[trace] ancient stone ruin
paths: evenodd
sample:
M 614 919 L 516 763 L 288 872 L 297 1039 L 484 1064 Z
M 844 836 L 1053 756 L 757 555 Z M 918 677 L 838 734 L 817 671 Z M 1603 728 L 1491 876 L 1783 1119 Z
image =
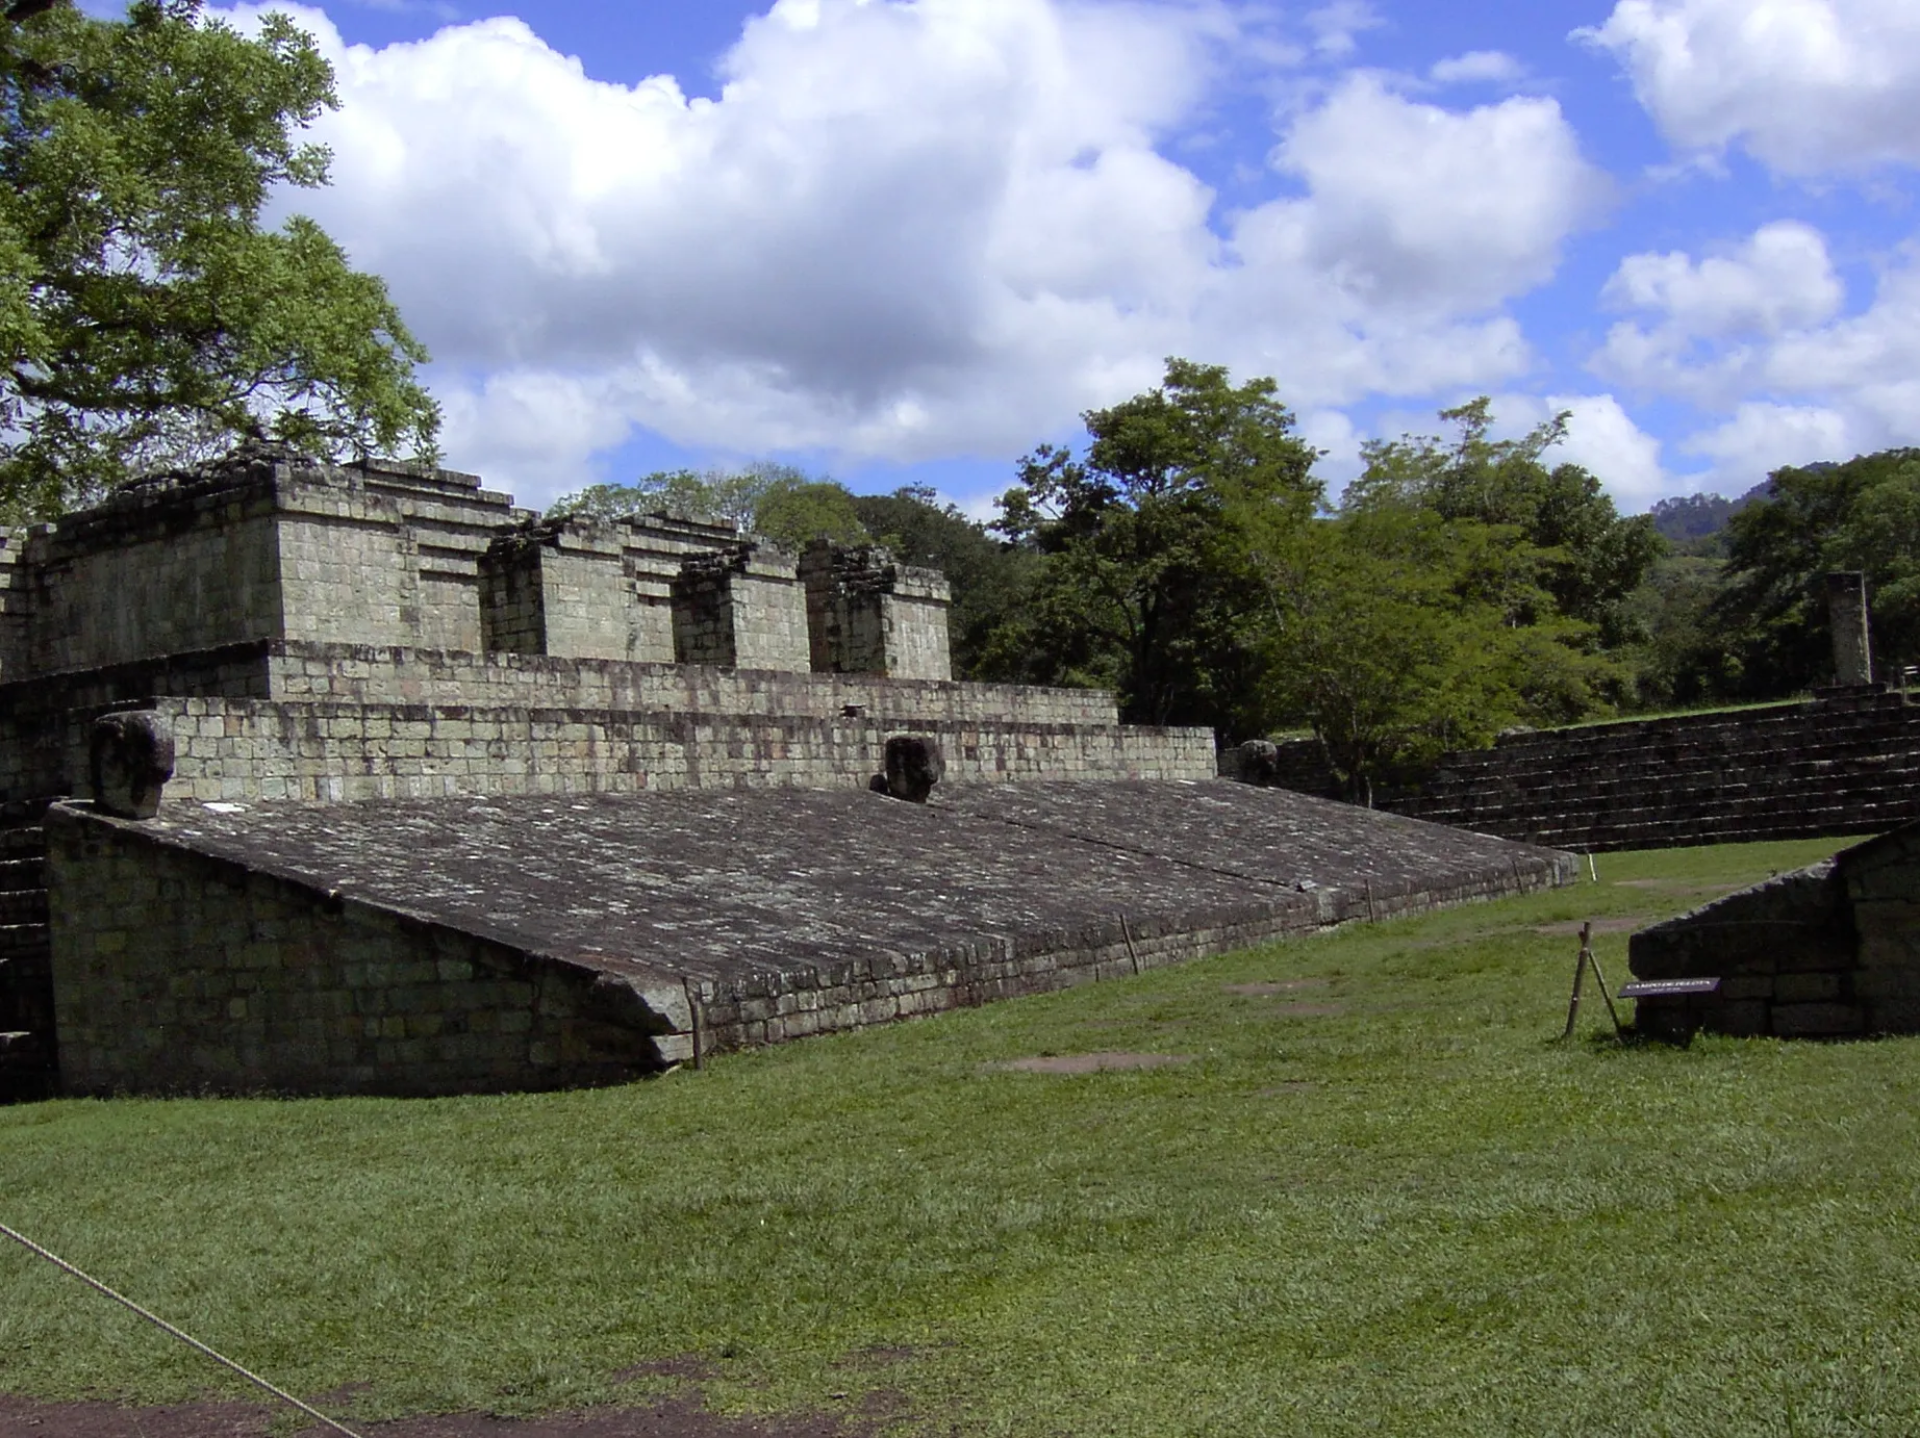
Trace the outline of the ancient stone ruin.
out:
M 1408 788 L 1376 788 L 1373 802 L 1386 810 L 1528 842 L 1584 852 L 1859 834 L 1920 819 L 1920 710 L 1907 693 L 1873 681 L 1864 578 L 1858 571 L 1826 575 L 1834 664 L 1832 684 L 1817 687 L 1810 698 L 1777 706 L 1504 733 L 1488 749 L 1450 753 Z M 1339 798 L 1343 789 L 1315 738 L 1277 742 L 1255 741 L 1222 751 L 1220 773 L 1243 782 Z
M 951 681 L 944 579 L 872 549 L 787 552 L 730 528 L 669 517 L 543 520 L 464 474 L 399 464 L 328 466 L 255 444 L 214 465 L 125 488 L 100 507 L 0 539 L 0 1083 L 18 1093 L 171 1090 L 430 1093 L 615 1081 L 731 1047 L 874 1023 L 1140 969 L 1272 936 L 1568 881 L 1569 856 L 1298 796 L 1216 783 L 1210 731 L 1120 726 L 1111 694 Z
M 1725 1034 L 1830 1037 L 1920 1032 L 1920 824 L 1915 822 L 1843 851 L 1827 861 L 1764 882 L 1631 936 L 1628 962 L 1637 980 L 1666 982 L 1719 980 L 1705 991 L 1658 994 L 1638 999 L 1636 1026 L 1654 1037 L 1683 1041 L 1699 1030 Z

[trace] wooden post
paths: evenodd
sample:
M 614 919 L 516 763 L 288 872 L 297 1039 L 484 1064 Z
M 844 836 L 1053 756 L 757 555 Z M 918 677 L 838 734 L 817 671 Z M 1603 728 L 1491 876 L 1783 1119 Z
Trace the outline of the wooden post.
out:
M 1124 913 L 1119 915 L 1119 921 L 1131 962 L 1132 972 L 1137 976 L 1141 971 L 1140 959 Z
M 1591 920 L 1582 926 L 1579 955 L 1577 959 L 1570 1003 L 1563 1039 L 1571 1037 L 1574 1031 L 1581 1002 L 1583 981 L 1591 958 L 1590 949 Z
M 1587 961 L 1591 966 L 1606 1005 L 1617 1035 L 1623 1035 L 1625 1031 L 1620 1019 L 1609 985 L 1595 955 L 1588 948 Z

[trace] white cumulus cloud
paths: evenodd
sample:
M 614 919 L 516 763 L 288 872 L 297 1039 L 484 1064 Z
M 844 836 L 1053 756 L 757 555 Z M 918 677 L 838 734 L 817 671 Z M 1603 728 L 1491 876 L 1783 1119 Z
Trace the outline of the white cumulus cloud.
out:
M 1863 445 L 1846 415 L 1829 407 L 1753 401 L 1741 403 L 1728 420 L 1689 439 L 1686 449 L 1714 460 L 1714 472 L 1720 491 L 1732 494 L 1743 493 L 1778 468 L 1815 462 L 1843 460 L 1875 445 Z
M 1513 56 L 1501 51 L 1477 50 L 1439 60 L 1429 69 L 1429 78 L 1437 84 L 1510 83 L 1523 77 L 1526 72 L 1525 66 Z
M 688 447 L 741 454 L 810 450 L 856 461 L 1009 456 L 1159 378 L 1163 357 L 1178 353 L 1276 377 L 1289 404 L 1318 413 L 1382 391 L 1412 394 L 1511 383 L 1534 359 L 1505 304 L 1551 277 L 1568 234 L 1600 216 L 1609 191 L 1553 100 L 1528 96 L 1460 110 L 1414 101 L 1361 74 L 1335 81 L 1314 104 L 1289 113 L 1275 142 L 1273 199 L 1227 215 L 1196 173 L 1162 153 L 1205 109 L 1239 32 L 1226 10 L 1188 5 L 1070 5 L 1058 0 L 782 0 L 747 24 L 723 63 L 718 97 L 690 99 L 670 75 L 624 84 L 595 79 L 514 18 L 455 25 L 409 45 L 347 46 L 320 10 L 285 4 L 335 65 L 342 107 L 315 127 L 335 154 L 331 187 L 290 196 L 392 289 L 409 323 L 434 351 L 449 458 L 539 502 L 590 477 L 590 459 L 641 426 Z M 1373 12 L 1348 3 L 1309 16 L 1324 41 L 1366 27 Z M 225 12 L 252 24 L 265 5 Z
M 1656 311 L 1688 335 L 1727 337 L 1745 333 L 1772 334 L 1825 321 L 1841 308 L 1845 292 L 1832 266 L 1823 235 L 1809 225 L 1788 221 L 1764 225 L 1733 253 L 1694 260 L 1684 253 L 1636 254 L 1624 259 L 1603 290 L 1603 300 L 1614 307 Z
M 1298 258 L 1356 299 L 1397 310 L 1472 311 L 1525 292 L 1551 276 L 1566 236 L 1599 217 L 1610 201 L 1610 181 L 1582 159 L 1575 135 L 1552 98 L 1518 97 L 1460 112 L 1413 102 L 1365 74 L 1346 81 L 1320 108 L 1299 117 L 1276 151 L 1276 164 L 1306 182 L 1308 199 L 1276 203 L 1248 220 L 1298 230 Z
M 1911 0 L 1620 0 L 1604 23 L 1574 34 L 1612 53 L 1625 66 L 1640 101 L 1672 144 L 1685 152 L 1715 154 L 1738 144 L 1779 173 L 1800 176 L 1859 170 L 1886 163 L 1920 164 L 1920 7 Z
M 1689 400 L 1715 418 L 1681 446 L 1714 462 L 1716 483 L 1745 488 L 1779 465 L 1845 457 L 1894 445 L 1920 443 L 1920 246 L 1900 251 L 1881 272 L 1872 300 L 1852 313 L 1820 233 L 1800 223 L 1775 223 L 1725 254 L 1698 259 L 1684 253 L 1637 254 L 1623 261 L 1603 291 L 1609 304 L 1643 311 L 1648 318 L 1616 323 L 1591 363 L 1596 372 L 1632 389 Z
M 1660 439 L 1642 429 L 1616 397 L 1610 393 L 1533 396 L 1511 393 L 1494 397 L 1494 435 L 1501 439 L 1517 438 L 1561 413 L 1569 414 L 1565 437 L 1542 457 L 1548 467 L 1568 462 L 1585 468 L 1599 480 L 1622 512 L 1640 512 L 1677 487 L 1664 462 Z

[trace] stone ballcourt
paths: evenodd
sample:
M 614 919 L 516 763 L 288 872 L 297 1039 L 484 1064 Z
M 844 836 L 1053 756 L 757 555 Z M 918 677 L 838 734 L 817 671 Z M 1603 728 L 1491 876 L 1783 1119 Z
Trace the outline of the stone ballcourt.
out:
M 321 806 L 170 805 L 150 822 L 104 818 L 76 806 L 49 814 L 57 1014 L 66 1091 L 97 1094 L 137 1088 L 426 1093 L 619 1081 L 718 1051 L 883 1022 L 1106 978 L 1326 927 L 1553 886 L 1577 877 L 1574 857 L 1310 798 L 1210 780 L 941 786 L 924 806 L 856 790 L 502 796 Z
M 725 1049 L 900 1018 L 1178 961 L 1284 934 L 1567 882 L 1567 855 L 1219 780 L 1211 731 L 1121 726 L 1110 694 L 952 682 L 945 579 L 870 548 L 789 553 L 730 528 L 673 518 L 543 520 L 465 475 L 404 465 L 331 467 L 255 444 L 201 469 L 129 487 L 98 508 L 0 541 L 0 1081 L 15 1094 L 152 1090 L 451 1092 L 615 1081 Z M 937 753 L 944 780 L 924 806 L 868 792 L 897 737 Z M 164 781 L 155 813 L 126 796 Z

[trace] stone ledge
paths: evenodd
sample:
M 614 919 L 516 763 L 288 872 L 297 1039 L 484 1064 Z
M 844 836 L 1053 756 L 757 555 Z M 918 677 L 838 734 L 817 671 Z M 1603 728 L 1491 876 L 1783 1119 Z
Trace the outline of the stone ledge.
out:
M 943 789 L 924 807 L 859 792 L 609 796 L 168 812 L 145 824 L 105 819 L 78 805 L 55 810 L 50 821 L 63 1058 L 71 1091 L 180 1087 L 416 1092 L 609 1081 L 691 1056 L 696 1034 L 707 1051 L 862 1026 L 1135 971 L 1278 936 L 1570 881 L 1572 857 L 1287 794 L 1209 783 L 1039 785 L 1022 791 Z

